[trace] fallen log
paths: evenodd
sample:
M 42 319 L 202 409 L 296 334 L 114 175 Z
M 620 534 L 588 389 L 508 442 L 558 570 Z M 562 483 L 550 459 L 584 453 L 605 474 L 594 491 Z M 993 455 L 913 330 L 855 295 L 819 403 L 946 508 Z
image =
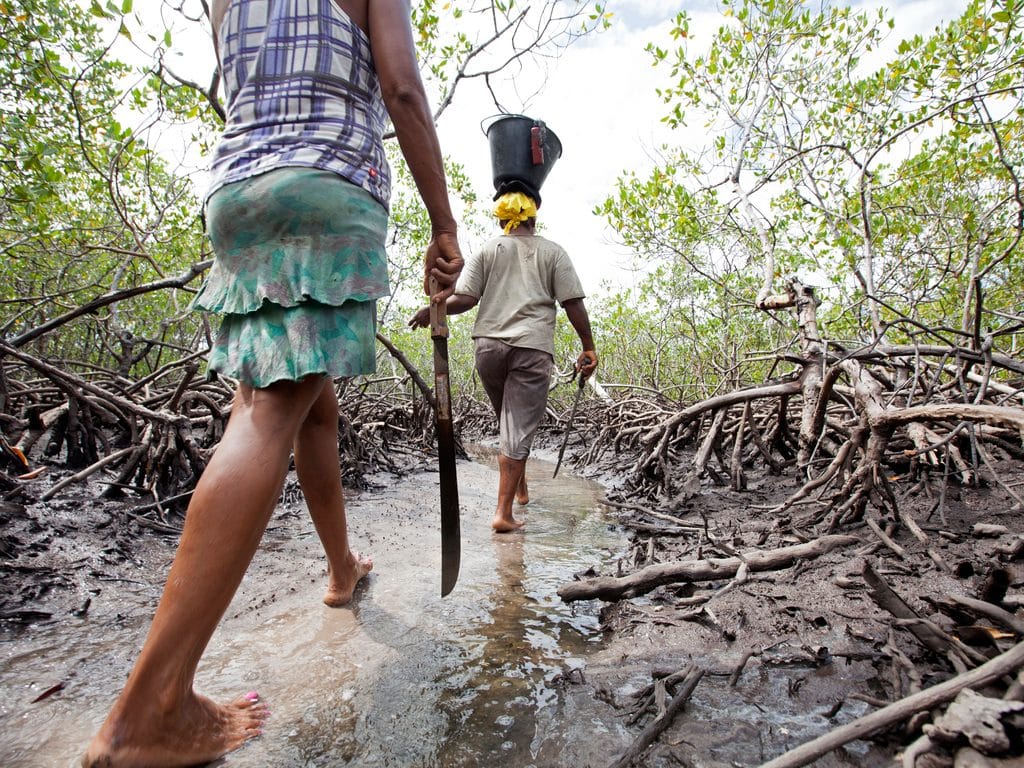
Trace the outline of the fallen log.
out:
M 592 599 L 611 601 L 645 594 L 662 585 L 676 582 L 705 581 L 733 577 L 744 563 L 750 572 L 773 570 L 786 567 L 800 559 L 820 556 L 840 547 L 863 543 L 859 537 L 835 534 L 823 536 L 813 541 L 767 551 L 753 551 L 737 557 L 685 561 L 655 564 L 621 577 L 604 576 L 566 583 L 557 590 L 564 602 Z
M 759 768 L 799 768 L 852 741 L 862 739 L 905 720 L 920 712 L 926 711 L 952 700 L 964 689 L 981 687 L 997 680 L 1024 665 L 1024 641 L 983 665 L 905 698 L 853 721 L 762 764 Z

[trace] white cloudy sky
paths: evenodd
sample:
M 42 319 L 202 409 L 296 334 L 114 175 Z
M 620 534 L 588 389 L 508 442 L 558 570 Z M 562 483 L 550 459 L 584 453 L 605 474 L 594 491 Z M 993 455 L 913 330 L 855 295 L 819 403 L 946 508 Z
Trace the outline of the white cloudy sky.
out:
M 614 243 L 614 235 L 592 211 L 612 190 L 616 178 L 627 168 L 643 173 L 652 166 L 655 149 L 666 141 L 678 145 L 687 139 L 680 133 L 671 134 L 659 121 L 665 111 L 654 90 L 668 68 L 653 68 L 644 48 L 649 41 L 669 46 L 668 29 L 677 12 L 684 9 L 691 15 L 691 46 L 706 40 L 722 21 L 715 0 L 694 0 L 684 3 L 668 0 L 609 0 L 604 4 L 613 13 L 611 29 L 578 42 L 556 60 L 546 61 L 545 70 L 524 74 L 516 92 L 533 95 L 523 104 L 507 98 L 512 91 L 503 90 L 505 108 L 545 121 L 563 143 L 563 154 L 545 182 L 540 218 L 548 236 L 563 244 L 572 256 L 588 293 L 597 295 L 604 280 L 627 285 L 631 280 L 629 253 Z M 478 195 L 487 203 L 492 193 L 489 149 L 480 122 L 496 112 L 480 81 L 461 83 L 454 102 L 440 119 L 438 128 L 445 153 L 464 166 L 477 185 Z M 917 32 L 928 33 L 941 21 L 954 18 L 964 11 L 968 0 L 865 0 L 860 7 L 888 7 L 897 22 L 889 41 L 892 46 Z M 191 76 L 204 81 L 212 61 L 207 40 L 175 45 L 182 54 L 171 58 Z M 467 249 L 479 244 L 471 238 L 463 244 Z
M 660 78 L 667 77 L 667 67 L 653 68 L 644 46 L 651 41 L 669 46 L 669 20 L 685 7 L 691 18 L 691 45 L 697 45 L 717 28 L 722 20 L 716 3 L 705 0 L 683 3 L 660 0 L 609 0 L 606 6 L 614 12 L 612 29 L 575 45 L 547 70 L 543 90 L 526 104 L 505 106 L 543 120 L 562 139 L 563 155 L 545 181 L 540 219 L 548 236 L 564 245 L 572 256 L 588 293 L 597 294 L 604 280 L 627 285 L 632 279 L 629 254 L 614 242 L 614 234 L 592 211 L 611 191 L 617 177 L 626 169 L 645 170 L 653 166 L 652 154 L 664 142 L 679 143 L 682 136 L 670 133 L 659 120 L 666 111 L 654 91 Z M 491 112 L 485 92 L 468 82 L 438 126 L 445 152 L 463 164 L 479 185 L 480 194 L 488 201 L 491 190 L 489 150 L 479 122 Z M 967 0 L 923 0 L 879 2 L 872 0 L 863 7 L 885 6 L 895 13 L 896 26 L 888 41 L 893 45 L 917 32 L 928 33 L 942 20 L 951 20 L 964 11 Z

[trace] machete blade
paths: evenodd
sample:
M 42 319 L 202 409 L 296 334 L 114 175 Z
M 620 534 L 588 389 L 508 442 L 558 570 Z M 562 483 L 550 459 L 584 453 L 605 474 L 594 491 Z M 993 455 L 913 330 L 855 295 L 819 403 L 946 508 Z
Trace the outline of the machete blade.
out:
M 441 597 L 448 595 L 455 586 L 460 568 L 461 540 L 454 432 L 452 416 L 448 361 L 446 307 L 443 302 L 439 304 L 430 302 L 430 320 L 435 378 L 435 410 L 439 465 L 441 514 Z M 429 287 L 433 296 L 438 290 L 436 280 L 431 278 Z
M 441 574 L 441 596 L 444 597 L 452 591 L 458 578 L 460 567 L 460 542 L 461 538 L 453 424 L 450 418 L 446 420 L 438 419 L 437 424 L 440 477 L 441 519 L 441 543 L 442 551 Z

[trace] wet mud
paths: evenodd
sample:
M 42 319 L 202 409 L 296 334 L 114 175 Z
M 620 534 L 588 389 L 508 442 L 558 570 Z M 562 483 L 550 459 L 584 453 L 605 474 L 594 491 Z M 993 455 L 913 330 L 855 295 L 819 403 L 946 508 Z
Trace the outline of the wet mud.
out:
M 518 510 L 529 522 L 521 532 L 499 536 L 489 531 L 497 473 L 487 452 L 459 466 L 463 537 L 461 578 L 451 595 L 441 599 L 437 473 L 421 472 L 402 478 L 374 477 L 381 489 L 349 499 L 353 547 L 374 556 L 374 571 L 347 608 L 331 609 L 321 603 L 325 580 L 320 547 L 301 502 L 282 505 L 199 669 L 197 689 L 219 699 L 257 688 L 274 713 L 263 736 L 219 763 L 228 766 L 395 766 L 558 765 L 569 758 L 577 765 L 599 764 L 630 737 L 611 707 L 582 694 L 587 659 L 603 642 L 595 606 L 565 605 L 555 589 L 575 572 L 612 556 L 623 544 L 599 503 L 600 486 L 568 475 L 550 484 L 550 464 L 531 467 L 532 503 Z M 81 593 L 37 601 L 52 617 L 6 635 L 0 647 L 0 764 L 7 768 L 71 767 L 106 713 L 142 641 L 174 550 L 168 541 L 145 537 L 130 561 L 81 563 Z M 76 617 L 73 607 L 88 600 L 88 610 Z
M 353 547 L 374 556 L 374 571 L 347 608 L 331 609 L 321 603 L 325 580 L 322 552 L 292 480 L 252 566 L 199 668 L 197 688 L 218 699 L 255 689 L 270 703 L 272 717 L 264 735 L 216 764 L 238 768 L 322 766 L 604 768 L 629 747 L 650 716 L 631 718 L 636 695 L 660 675 L 695 664 L 706 673 L 685 709 L 643 759 L 650 768 L 754 766 L 873 709 L 852 693 L 886 695 L 884 646 L 891 623 L 860 590 L 835 586 L 856 576 L 862 563 L 848 552 L 832 552 L 811 568 L 759 574 L 693 613 L 653 595 L 614 603 L 561 601 L 556 590 L 576 574 L 609 573 L 635 552 L 612 509 L 602 504 L 605 488 L 564 468 L 552 482 L 554 451 L 540 450 L 528 466 L 532 503 L 516 510 L 528 523 L 517 533 L 496 535 L 489 530 L 497 474 L 492 450 L 477 445 L 459 466 L 463 565 L 455 591 L 441 599 L 438 475 L 430 471 L 371 477 L 378 489 L 350 496 L 349 511 Z M 31 572 L 48 575 L 52 586 L 21 597 L 38 619 L 0 636 L 0 764 L 6 768 L 66 768 L 73 766 L 115 697 L 143 640 L 173 552 L 173 538 L 141 534 L 111 503 L 82 498 L 32 508 L 44 546 L 22 562 L 23 578 L 10 588 L 32 591 Z M 888 766 L 907 735 L 901 730 L 873 741 L 854 742 L 814 763 L 821 766 Z M 743 546 L 743 527 L 755 518 L 751 502 L 768 492 L 734 499 L 712 494 L 699 499 L 703 512 L 737 531 L 733 545 Z M 941 588 L 959 589 L 957 575 L 937 573 Z M 59 518 L 63 534 L 44 533 Z

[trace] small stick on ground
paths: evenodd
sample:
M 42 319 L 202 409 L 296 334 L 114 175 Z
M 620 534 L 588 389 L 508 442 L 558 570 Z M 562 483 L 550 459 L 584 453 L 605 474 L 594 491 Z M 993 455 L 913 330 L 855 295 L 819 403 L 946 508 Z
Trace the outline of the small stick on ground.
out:
M 633 764 L 671 723 L 675 717 L 689 699 L 705 672 L 690 664 L 687 670 L 679 689 L 666 709 L 664 715 L 651 722 L 642 732 L 630 748 L 617 760 L 609 768 L 627 768 Z
M 885 545 L 898 556 L 902 559 L 906 559 L 907 555 L 906 550 L 898 544 L 887 534 L 881 528 L 876 521 L 866 515 L 865 522 L 868 526 Z
M 906 626 L 924 646 L 940 656 L 944 656 L 949 649 L 949 645 L 943 637 L 921 622 L 921 618 L 885 581 L 866 561 L 862 570 L 862 575 L 869 588 L 869 595 L 879 607 L 885 610 L 898 619 L 913 621 Z

